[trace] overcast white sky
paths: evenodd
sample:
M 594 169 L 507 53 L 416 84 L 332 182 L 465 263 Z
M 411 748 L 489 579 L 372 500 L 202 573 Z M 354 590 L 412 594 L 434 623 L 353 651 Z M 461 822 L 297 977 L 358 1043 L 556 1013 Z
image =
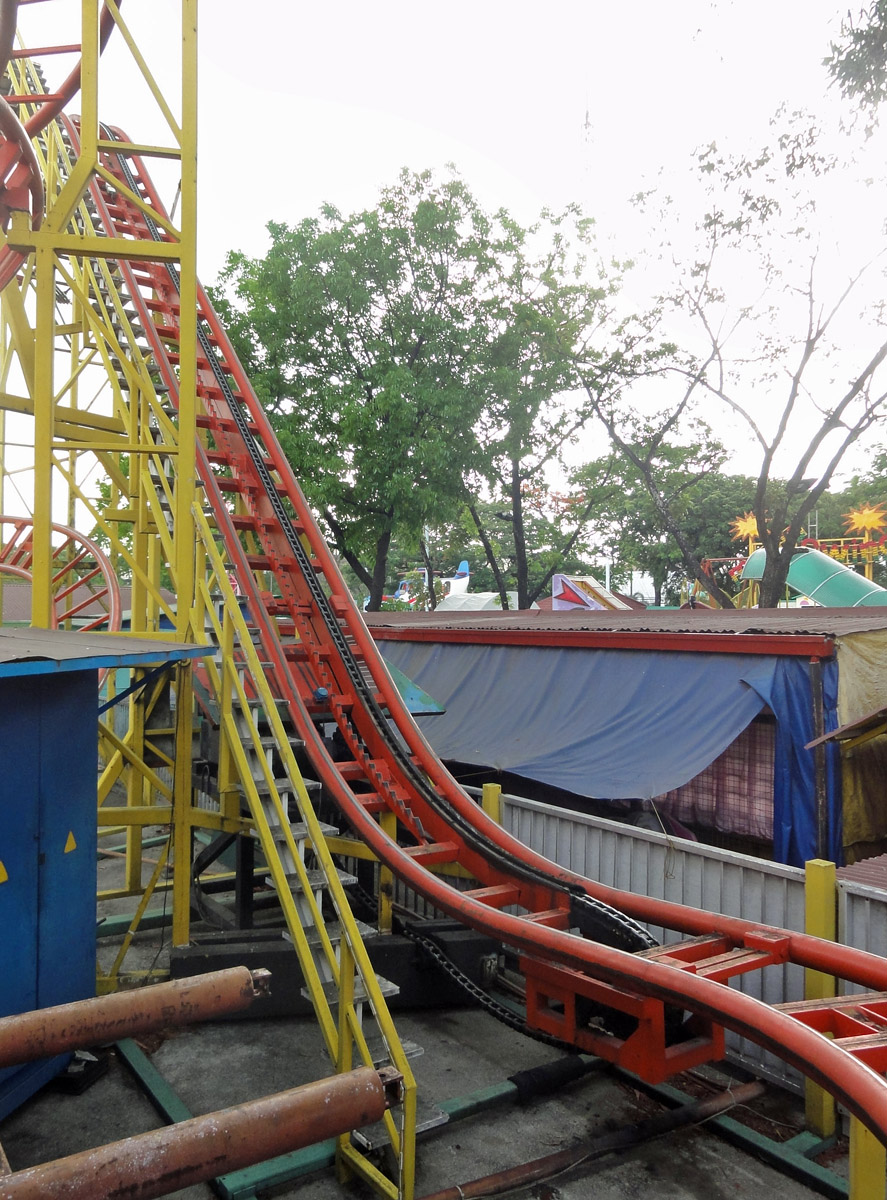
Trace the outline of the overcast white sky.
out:
M 262 253 L 268 220 L 295 223 L 329 200 L 346 213 L 374 205 L 380 187 L 394 181 L 400 168 L 441 168 L 451 161 L 487 208 L 505 207 L 527 223 L 545 206 L 556 208 L 578 200 L 607 233 L 622 226 L 628 197 L 663 166 L 681 171 L 694 148 L 714 140 L 727 148 L 759 143 L 778 104 L 817 110 L 841 105 L 820 64 L 846 10 L 846 0 L 551 0 L 544 6 L 524 0 L 452 0 L 446 5 L 417 4 L 414 0 L 339 0 L 334 5 L 288 0 L 199 0 L 200 192 L 199 269 L 204 283 L 213 281 L 229 248 Z M 139 141 L 166 140 L 119 36 L 107 48 L 102 73 L 101 114 Z M 176 104 L 179 0 L 123 0 L 122 13 L 169 99 Z M 36 5 L 19 11 L 27 45 L 57 41 L 61 19 L 76 19 L 79 5 Z
M 545 5 L 517 0 L 451 0 L 445 5 L 416 4 L 414 0 L 340 0 L 334 4 L 263 0 L 200 0 L 200 270 L 205 283 L 213 279 L 230 247 L 261 253 L 267 220 L 295 222 L 329 200 L 347 213 L 373 204 L 379 189 L 404 166 L 416 169 L 454 163 L 481 200 L 492 209 L 503 204 L 527 222 L 545 205 L 557 207 L 576 199 L 608 225 L 617 221 L 625 198 L 661 165 L 683 161 L 694 147 L 712 139 L 734 143 L 762 131 L 777 105 L 820 107 L 827 91 L 822 62 L 847 0 L 650 0 L 551 0 Z M 176 0 L 126 0 L 122 10 L 161 76 L 175 49 Z M 109 119 L 124 125 L 138 120 L 139 95 L 123 87 L 102 100 Z
M 506 207 L 527 223 L 542 209 L 578 201 L 626 256 L 641 252 L 627 217 L 627 198 L 663 167 L 680 173 L 694 148 L 714 140 L 733 150 L 761 143 L 777 106 L 835 111 L 841 104 L 821 64 L 847 10 L 847 0 L 576 0 L 551 0 L 545 5 L 518 0 L 451 0 L 446 6 L 391 0 L 312 4 L 287 0 L 199 0 L 199 272 L 204 283 L 213 283 L 230 248 L 260 255 L 266 247 L 265 225 L 270 219 L 294 224 L 329 200 L 346 213 L 374 205 L 379 189 L 395 179 L 400 168 L 440 168 L 452 161 L 487 208 Z M 121 11 L 171 100 L 177 89 L 178 0 L 125 0 Z M 101 113 L 141 142 L 161 138 L 121 47 L 111 44 L 102 73 Z M 20 18 L 30 45 L 45 39 L 37 23 L 58 15 L 58 4 L 23 8 Z
M 821 107 L 827 89 L 822 59 L 846 5 L 837 0 L 633 0 L 551 0 L 545 5 L 517 0 L 453 0 L 442 6 L 390 0 L 317 4 L 256 0 L 249 6 L 230 0 L 202 0 L 200 8 L 200 98 L 201 272 L 214 277 L 228 247 L 261 252 L 267 219 L 295 222 L 328 200 L 346 212 L 372 205 L 379 189 L 404 166 L 417 169 L 453 162 L 488 207 L 505 206 L 527 222 L 545 205 L 557 207 L 577 199 L 607 227 L 617 221 L 626 197 L 662 164 L 682 160 L 700 143 L 753 138 L 779 104 Z

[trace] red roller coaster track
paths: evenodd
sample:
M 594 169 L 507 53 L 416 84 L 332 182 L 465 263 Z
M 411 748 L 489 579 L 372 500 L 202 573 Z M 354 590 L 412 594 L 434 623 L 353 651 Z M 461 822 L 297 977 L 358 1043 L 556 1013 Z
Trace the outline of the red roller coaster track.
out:
M 438 908 L 516 950 L 526 980 L 527 1024 L 656 1080 L 694 1064 L 723 1057 L 723 1029 L 731 1029 L 765 1047 L 825 1087 L 887 1145 L 887 962 L 868 954 L 799 934 L 609 889 L 558 867 L 518 843 L 483 813 L 442 767 L 414 725 L 389 677 L 259 403 L 205 294 L 199 289 L 198 391 L 202 407 L 199 424 L 211 434 L 212 451 L 198 444 L 198 472 L 278 694 L 284 700 L 318 778 L 350 824 L 394 874 Z M 173 404 L 177 393 L 179 294 L 176 273 L 163 264 L 119 264 Z M 730 988 L 731 977 L 788 961 L 873 989 L 870 994 L 780 1010 Z M 161 233 L 124 192 L 138 193 L 160 212 L 159 199 L 138 156 L 108 153 L 104 164 L 123 186 L 118 192 L 100 179 L 91 186 L 99 223 L 109 233 L 156 239 Z M 636 1031 L 622 1040 L 589 1027 L 581 1015 L 589 1002 L 628 1013 L 637 1020 Z M 346 763 L 333 762 L 314 721 L 321 712 L 332 715 L 353 757 Z M 688 936 L 673 946 L 630 952 L 645 944 L 636 921 L 656 923 Z M 666 1043 L 666 1005 L 694 1013 L 693 1036 L 673 1046 Z M 460 891 L 428 868 L 443 862 L 459 862 L 479 881 L 471 891 Z M 404 846 L 384 833 L 375 815 L 386 810 L 396 814 Z M 258 572 L 273 575 L 274 589 L 264 591 L 256 581 Z M 243 533 L 262 550 L 246 550 Z
M 12 211 L 29 211 L 32 229 L 38 229 L 43 222 L 45 193 L 42 175 L 32 141 L 62 110 L 81 88 L 81 64 L 79 60 L 55 92 L 0 96 L 0 228 L 7 230 Z M 31 56 L 35 51 L 14 50 L 15 30 L 19 0 L 0 0 L 0 75 L 4 74 L 11 59 Z M 5 244 L 0 251 L 0 290 L 15 277 L 22 264 L 24 255 Z M 103 4 L 99 27 L 99 47 L 103 50 L 115 24 L 111 12 Z M 23 123 L 16 114 L 15 108 L 23 103 L 36 108 L 33 114 Z M 79 52 L 78 46 L 44 47 L 42 54 Z

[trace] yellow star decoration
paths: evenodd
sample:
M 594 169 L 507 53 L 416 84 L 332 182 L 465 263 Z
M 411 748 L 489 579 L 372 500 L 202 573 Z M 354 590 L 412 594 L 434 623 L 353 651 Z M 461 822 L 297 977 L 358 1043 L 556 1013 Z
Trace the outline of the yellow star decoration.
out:
M 758 535 L 756 519 L 752 512 L 748 512 L 733 521 L 730 528 L 734 540 L 739 540 L 756 539 Z
M 887 518 L 882 505 L 875 505 L 865 504 L 845 515 L 844 519 L 847 533 L 858 533 L 869 536 L 872 532 L 884 529 L 887 524 Z

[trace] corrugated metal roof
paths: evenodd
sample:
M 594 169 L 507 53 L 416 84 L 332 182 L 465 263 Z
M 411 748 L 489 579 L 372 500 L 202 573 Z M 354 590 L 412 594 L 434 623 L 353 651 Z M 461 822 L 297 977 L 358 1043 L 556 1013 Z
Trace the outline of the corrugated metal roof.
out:
M 98 632 L 79 632 L 30 628 L 0 628 L 0 675 L 13 675 L 156 663 L 203 656 L 208 652 L 206 647 L 150 638 L 115 635 Z
M 464 630 L 588 631 L 665 634 L 809 635 L 823 637 L 839 637 L 854 633 L 887 629 L 887 611 L 812 607 L 803 608 L 715 610 L 698 608 L 673 610 L 649 609 L 642 611 L 552 611 L 412 613 L 386 612 L 364 614 L 370 628 Z
M 887 890 L 887 855 L 881 855 L 861 860 L 849 866 L 838 868 L 836 874 L 839 879 Z

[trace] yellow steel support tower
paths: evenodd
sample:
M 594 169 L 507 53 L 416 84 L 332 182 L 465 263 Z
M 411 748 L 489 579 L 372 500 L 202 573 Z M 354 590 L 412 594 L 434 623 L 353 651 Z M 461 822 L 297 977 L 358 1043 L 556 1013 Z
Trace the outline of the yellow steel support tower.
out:
M 119 574 L 131 586 L 130 634 L 209 644 L 204 676 L 218 706 L 220 737 L 218 798 L 204 804 L 194 791 L 192 772 L 193 712 L 191 667 L 176 667 L 174 679 L 147 672 L 105 681 L 110 699 L 124 689 L 126 721 L 114 722 L 114 707 L 100 721 L 99 826 L 126 831 L 126 858 L 123 884 L 109 895 L 138 901 L 132 929 L 116 959 L 99 970 L 98 990 L 111 990 L 124 978 L 126 949 L 156 889 L 171 890 L 174 944 L 188 942 L 193 834 L 198 829 L 251 837 L 263 852 L 329 1053 L 340 1072 L 360 1063 L 389 1062 L 404 1076 L 404 1105 L 384 1118 L 394 1169 L 387 1177 L 352 1137 L 338 1139 L 338 1173 L 359 1175 L 381 1195 L 411 1199 L 414 1173 L 415 1085 L 349 904 L 231 584 L 221 532 L 204 510 L 197 475 L 201 407 L 197 391 L 199 290 L 196 275 L 196 146 L 197 0 L 180 0 L 180 27 L 169 35 L 181 44 L 181 91 L 172 104 L 163 94 L 132 29 L 139 13 L 112 0 L 52 0 L 21 10 L 24 23 L 48 7 L 77 26 L 58 34 L 58 45 L 79 45 L 78 119 L 64 103 L 32 141 L 46 193 L 44 218 L 15 202 L 0 248 L 0 273 L 13 264 L 0 299 L 0 428 L 3 432 L 0 490 L 6 510 L 26 517 L 0 529 L 0 565 L 30 579 L 32 624 L 72 626 L 83 602 L 81 592 L 93 575 Z M 131 71 L 153 103 L 150 142 L 130 142 L 130 132 L 107 127 L 99 107 L 102 47 L 109 35 L 128 51 Z M 176 270 L 175 406 L 152 347 L 171 334 L 152 306 L 149 264 L 168 264 Z M 22 46 L 9 63 L 9 100 L 23 123 L 52 103 L 53 89 Z M 167 204 L 140 178 L 137 187 L 112 168 L 125 160 L 162 164 Z M 128 208 L 142 214 L 158 234 L 151 240 L 110 226 L 107 213 Z M 170 830 L 149 878 L 143 877 L 142 836 L 147 826 Z M 269 720 L 276 746 L 274 768 L 253 714 L 257 703 Z M 324 876 L 322 904 L 316 875 Z

